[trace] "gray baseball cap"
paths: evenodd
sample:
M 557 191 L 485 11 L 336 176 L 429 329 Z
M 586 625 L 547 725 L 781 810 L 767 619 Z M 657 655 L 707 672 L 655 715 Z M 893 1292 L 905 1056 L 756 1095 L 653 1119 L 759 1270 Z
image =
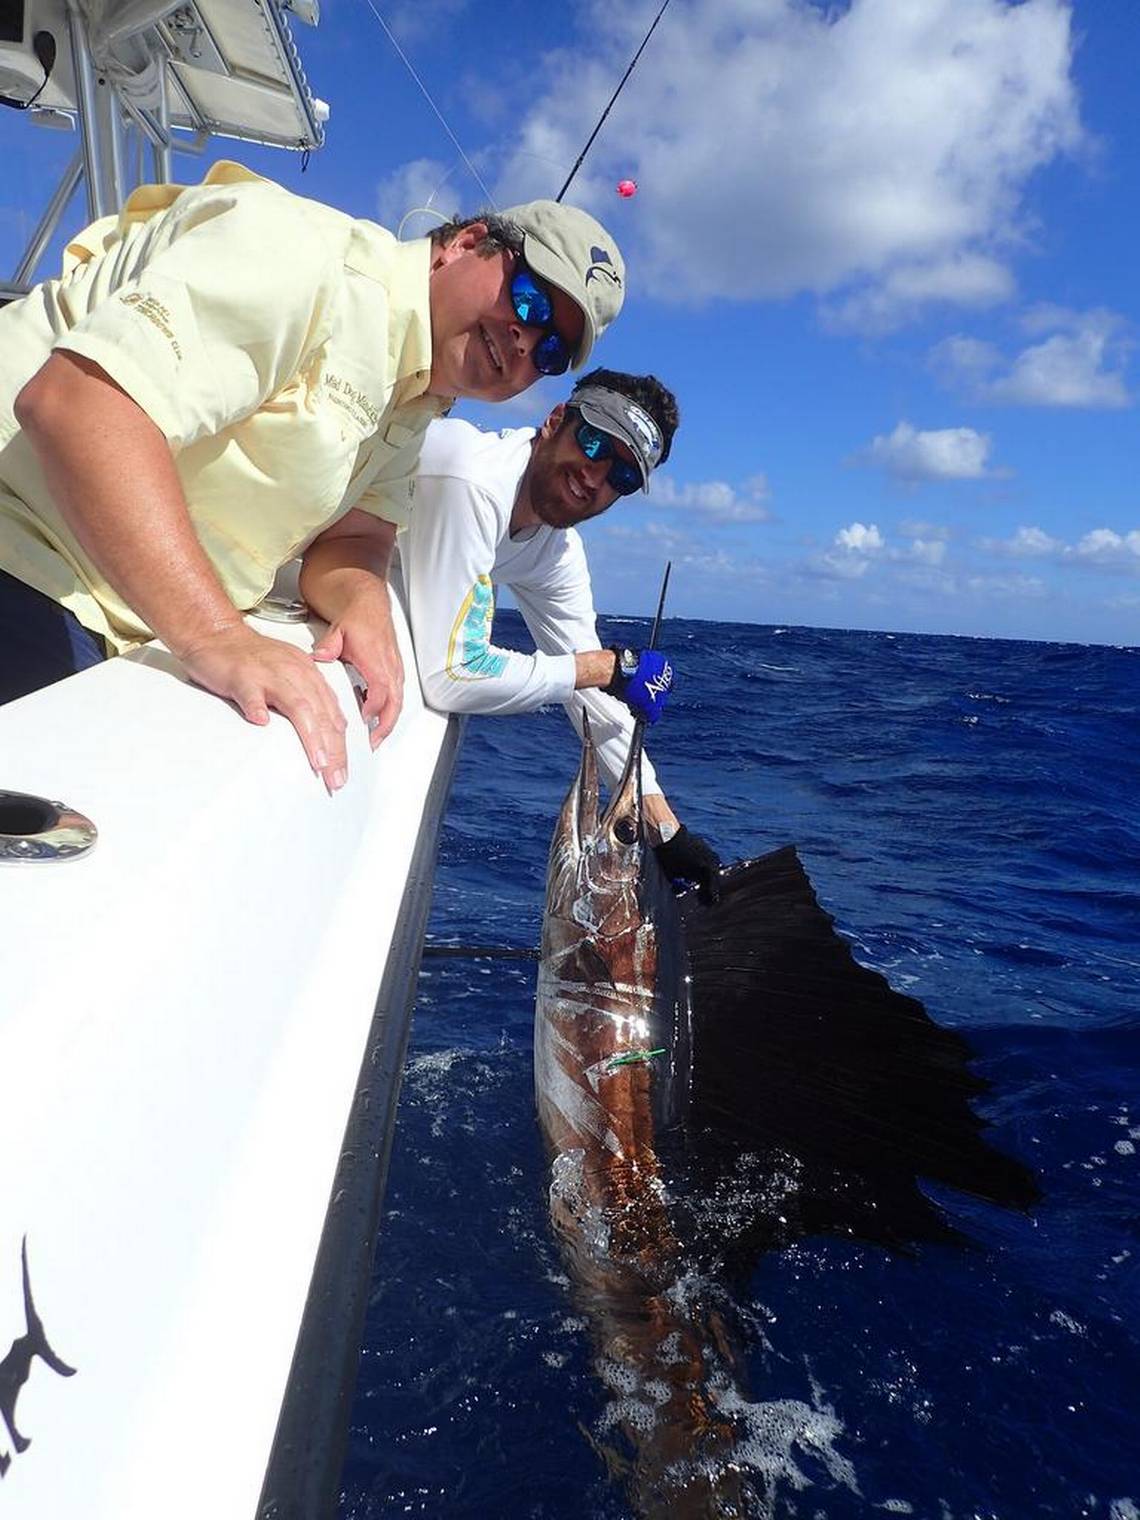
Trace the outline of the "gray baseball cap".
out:
M 595 342 L 620 312 L 624 296 L 625 267 L 619 248 L 602 225 L 582 209 L 548 200 L 539 200 L 506 209 L 501 214 L 519 227 L 524 236 L 523 258 L 534 273 L 566 293 L 581 308 L 585 319 L 583 335 L 571 367 L 576 370 L 584 365 Z
M 654 418 L 641 406 L 623 393 L 600 386 L 587 386 L 572 395 L 567 405 L 578 409 L 586 420 L 626 444 L 632 452 L 640 470 L 644 489 L 648 489 L 650 474 L 660 460 L 664 447 L 664 438 Z

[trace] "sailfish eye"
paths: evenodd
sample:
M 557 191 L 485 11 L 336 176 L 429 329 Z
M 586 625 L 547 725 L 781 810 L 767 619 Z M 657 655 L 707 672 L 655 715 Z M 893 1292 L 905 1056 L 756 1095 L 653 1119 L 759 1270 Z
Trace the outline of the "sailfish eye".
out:
M 615 821 L 614 828 L 614 835 L 622 844 L 631 845 L 636 841 L 638 833 L 635 821 L 630 817 L 626 816 Z

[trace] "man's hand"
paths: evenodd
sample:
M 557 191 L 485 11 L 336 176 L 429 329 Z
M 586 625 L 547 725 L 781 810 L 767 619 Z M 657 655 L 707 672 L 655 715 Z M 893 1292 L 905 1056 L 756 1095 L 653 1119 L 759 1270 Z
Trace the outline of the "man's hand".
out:
M 178 651 L 191 679 L 212 692 L 234 702 L 248 721 L 257 725 L 268 725 L 270 708 L 284 715 L 297 731 L 314 772 L 322 778 L 330 794 L 344 785 L 348 775 L 345 742 L 346 719 L 333 692 L 309 656 L 289 645 L 257 633 L 241 623 L 215 632 L 194 645 Z
M 373 750 L 392 732 L 402 707 L 404 682 L 403 666 L 396 639 L 386 576 L 396 532 L 395 525 L 355 507 L 324 531 L 305 551 L 299 585 L 306 602 L 329 623 L 329 631 L 314 649 L 314 658 L 324 662 L 340 659 L 353 665 L 365 682 L 366 698 L 361 706 L 362 717 L 370 727 L 370 742 Z
M 358 591 L 313 650 L 314 660 L 325 662 L 339 659 L 354 666 L 364 681 L 365 699 L 361 705 L 361 715 L 370 728 L 370 743 L 373 750 L 392 732 L 402 707 L 404 683 L 403 666 L 392 621 L 390 599 L 386 583 L 373 578 L 372 584 Z
M 246 628 L 194 531 L 169 444 L 151 418 L 93 362 L 58 349 L 19 393 L 16 414 L 40 462 L 57 507 L 92 560 L 138 616 L 184 664 L 197 684 L 235 702 L 249 722 L 264 726 L 271 708 L 287 716 L 298 732 L 312 766 L 332 793 L 346 780 L 345 719 L 328 684 L 307 654 Z
M 673 668 L 667 657 L 658 650 L 637 651 L 616 647 L 613 651 L 615 659 L 613 678 L 604 689 L 624 702 L 638 718 L 649 724 L 655 724 L 662 714 L 673 685 Z
M 719 876 L 721 865 L 718 855 L 703 838 L 680 825 L 672 836 L 656 846 L 657 857 L 667 877 L 674 883 L 685 881 L 696 883 L 701 901 L 707 903 L 718 901 L 720 895 Z

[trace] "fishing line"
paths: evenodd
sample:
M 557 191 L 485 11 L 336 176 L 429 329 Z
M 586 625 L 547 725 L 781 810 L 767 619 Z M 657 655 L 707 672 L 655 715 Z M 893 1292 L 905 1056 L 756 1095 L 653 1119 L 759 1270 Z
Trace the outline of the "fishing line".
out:
M 410 61 L 372 0 L 365 0 L 400 58 L 403 62 L 459 154 L 463 162 L 480 188 L 489 206 L 494 209 L 498 209 L 493 197 L 464 151 L 452 130 Z
M 662 5 L 613 94 L 555 199 L 559 203 L 570 185 L 597 135 L 662 17 L 670 0 L 664 0 Z

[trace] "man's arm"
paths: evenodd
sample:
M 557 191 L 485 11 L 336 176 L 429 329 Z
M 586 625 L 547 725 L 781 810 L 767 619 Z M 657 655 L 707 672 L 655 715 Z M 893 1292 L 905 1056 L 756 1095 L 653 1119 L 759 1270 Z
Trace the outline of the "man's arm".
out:
M 226 594 L 193 529 L 167 439 L 147 414 L 92 360 L 58 349 L 23 388 L 15 402 L 15 415 L 35 451 L 56 504 L 90 558 L 136 612 L 184 664 L 193 679 L 216 694 L 234 701 L 249 722 L 266 725 L 270 707 L 286 716 L 297 730 L 312 766 L 332 792 L 343 784 L 346 776 L 345 719 L 332 692 L 307 655 L 249 629 Z
M 628 756 L 634 725 L 633 715 L 623 703 L 598 688 L 610 684 L 616 658 L 611 650 L 583 649 L 583 645 L 597 645 L 596 622 L 588 564 L 579 534 L 567 533 L 560 541 L 560 552 L 531 575 L 511 582 L 528 627 L 540 648 L 557 650 L 568 645 L 578 650 L 575 657 L 582 678 L 565 706 L 579 734 L 583 730 L 583 712 L 588 712 L 602 773 L 612 790 L 618 784 Z M 704 901 L 718 896 L 719 858 L 703 838 L 688 831 L 676 816 L 660 787 L 651 763 L 642 752 L 643 813 L 650 841 L 657 849 L 658 858 L 670 881 L 696 881 Z
M 396 525 L 354 508 L 319 535 L 304 553 L 299 589 L 310 606 L 331 625 L 313 652 L 318 661 L 342 660 L 352 663 L 365 681 L 366 697 L 361 710 L 365 722 L 371 725 L 370 742 L 374 750 L 393 729 L 402 707 L 404 679 L 403 665 L 395 636 L 386 577 L 396 533 Z
M 419 673 L 426 700 L 439 710 L 499 714 L 528 711 L 550 702 L 567 700 L 578 676 L 572 652 L 530 655 L 492 645 L 491 630 L 494 602 L 492 576 L 501 528 L 499 510 L 487 494 L 462 477 L 425 473 L 416 481 L 415 502 L 407 529 L 399 538 L 400 556 Z
M 588 713 L 603 778 L 612 789 L 623 771 L 633 732 L 634 716 L 626 705 L 604 690 L 614 676 L 615 656 L 612 650 L 600 648 L 588 564 L 580 536 L 574 531 L 548 541 L 548 548 L 538 563 L 511 577 L 511 587 L 537 648 L 552 653 L 573 650 L 577 674 L 574 692 L 565 701 L 566 710 L 580 736 L 583 729 L 583 713 Z M 642 755 L 642 782 L 645 798 L 662 794 L 649 756 Z M 669 806 L 662 800 L 662 823 Z

